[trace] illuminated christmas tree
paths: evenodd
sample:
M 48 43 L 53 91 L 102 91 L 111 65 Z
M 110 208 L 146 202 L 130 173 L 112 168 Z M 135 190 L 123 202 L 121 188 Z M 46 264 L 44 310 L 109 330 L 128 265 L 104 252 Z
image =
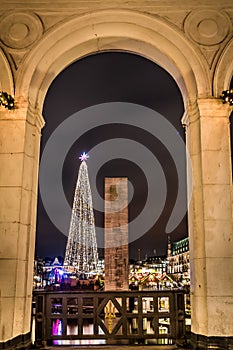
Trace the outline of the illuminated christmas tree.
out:
M 96 238 L 95 225 L 91 191 L 86 160 L 90 157 L 85 152 L 78 158 L 81 160 L 75 192 L 74 196 L 72 212 L 68 238 L 66 248 L 64 264 L 66 266 L 73 266 L 81 273 L 90 272 L 96 269 L 98 259 L 98 255 Z

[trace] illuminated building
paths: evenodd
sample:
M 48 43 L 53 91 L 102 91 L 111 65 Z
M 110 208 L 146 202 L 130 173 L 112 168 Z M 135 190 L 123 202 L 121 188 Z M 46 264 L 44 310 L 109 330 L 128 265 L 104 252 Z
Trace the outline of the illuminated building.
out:
M 168 244 L 167 259 L 168 262 L 167 267 L 167 273 L 171 274 L 176 275 L 179 280 L 188 279 L 190 278 L 190 264 L 189 243 L 189 239 L 187 238 L 181 240 L 176 242 L 171 243 L 170 238 L 169 236 L 168 240 Z

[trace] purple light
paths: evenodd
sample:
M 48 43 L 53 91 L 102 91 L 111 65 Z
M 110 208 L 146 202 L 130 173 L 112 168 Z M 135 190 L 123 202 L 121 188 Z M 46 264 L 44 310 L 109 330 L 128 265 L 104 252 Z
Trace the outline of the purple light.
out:
M 52 335 L 62 335 L 62 321 L 59 319 L 55 319 L 57 320 L 53 320 L 52 329 Z

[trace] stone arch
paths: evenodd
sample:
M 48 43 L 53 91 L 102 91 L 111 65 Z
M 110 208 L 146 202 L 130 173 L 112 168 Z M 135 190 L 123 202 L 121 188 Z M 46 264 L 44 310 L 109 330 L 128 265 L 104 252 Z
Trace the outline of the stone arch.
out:
M 124 10 L 106 10 L 71 18 L 49 31 L 28 56 L 19 72 L 16 83 L 16 97 L 28 96 L 31 105 L 41 111 L 45 95 L 52 81 L 64 68 L 76 60 L 87 55 L 103 51 L 116 50 L 126 51 L 142 55 L 160 65 L 174 77 L 182 93 L 185 104 L 187 100 L 195 100 L 197 96 L 206 98 L 212 91 L 207 69 L 199 55 L 185 37 L 181 31 L 170 26 L 165 20 L 136 12 Z
M 12 95 L 14 94 L 14 88 L 12 72 L 8 61 L 3 51 L 0 48 L 0 73 L 1 71 L 0 80 L 0 90 L 6 91 Z
M 228 268 L 232 263 L 232 211 L 230 169 L 229 159 L 228 110 L 219 100 L 212 97 L 212 83 L 208 66 L 200 52 L 182 31 L 159 16 L 145 14 L 134 11 L 114 9 L 94 12 L 64 20 L 46 32 L 37 42 L 25 59 L 17 72 L 15 81 L 16 97 L 19 108 L 13 112 L 5 124 L 4 135 L 4 154 L 8 154 L 8 161 L 15 154 L 20 153 L 20 164 L 24 165 L 20 172 L 15 161 L 7 169 L 14 169 L 15 178 L 5 176 L 4 199 L 8 205 L 4 205 L 4 220 L 8 219 L 4 227 L 13 231 L 11 224 L 21 220 L 14 237 L 21 233 L 21 239 L 14 239 L 19 243 L 11 257 L 6 259 L 4 266 L 6 273 L 1 280 L 4 286 L 4 294 L 1 294 L 2 316 L 0 323 L 7 330 L 1 340 L 5 341 L 28 333 L 30 329 L 31 281 L 36 217 L 40 132 L 43 122 L 41 115 L 45 95 L 52 81 L 63 69 L 76 60 L 94 53 L 112 50 L 120 50 L 139 54 L 159 64 L 173 76 L 182 92 L 184 103 L 188 103 L 191 122 L 186 122 L 188 143 L 195 173 L 193 197 L 189 212 L 192 220 L 190 228 L 192 243 L 191 250 L 195 252 L 192 261 L 193 280 L 192 285 L 192 320 L 193 344 L 202 347 L 217 347 L 219 340 L 214 337 L 232 337 L 232 281 Z M 229 59 L 232 54 L 232 41 L 223 52 L 215 71 L 214 90 L 215 96 L 228 85 L 233 66 Z M 13 93 L 13 81 L 11 71 L 4 54 L 0 51 L 0 67 L 4 69 L 2 87 Z M 5 277 L 12 270 L 16 279 L 10 276 L 16 286 L 18 282 L 17 290 L 13 290 Z M 22 267 L 22 273 L 16 275 L 18 266 Z M 16 125 L 14 137 L 12 142 L 12 128 Z M 4 242 L 13 245 L 8 236 Z M 222 278 L 216 280 L 211 271 Z M 11 297 L 10 309 L 8 306 L 9 293 Z M 9 319 L 13 327 L 6 326 Z M 21 322 L 23 316 L 25 320 Z
M 61 71 L 75 61 L 91 54 L 107 51 L 124 51 L 138 54 L 156 63 L 166 70 L 173 77 L 181 91 L 185 107 L 194 105 L 198 98 L 210 97 L 212 93 L 211 82 L 207 66 L 199 53 L 181 31 L 173 26 L 160 17 L 143 14 L 135 11 L 121 10 L 103 10 L 72 18 L 61 22 L 48 31 L 28 55 L 18 72 L 16 82 L 16 100 L 21 101 L 23 108 L 27 99 L 29 104 L 28 115 L 33 113 L 36 120 L 41 116 L 45 96 L 51 83 Z M 190 114 L 188 118 L 195 118 L 196 114 L 187 109 Z
M 229 89 L 233 73 L 233 59 L 232 61 L 233 53 L 233 38 L 226 46 L 218 62 L 214 78 L 214 96 L 218 98 L 224 89 L 225 90 Z

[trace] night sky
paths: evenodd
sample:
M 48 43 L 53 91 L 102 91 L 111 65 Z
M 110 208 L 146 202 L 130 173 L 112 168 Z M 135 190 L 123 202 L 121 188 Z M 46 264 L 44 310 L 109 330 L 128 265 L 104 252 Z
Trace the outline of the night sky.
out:
M 181 94 L 173 78 L 159 66 L 144 58 L 133 54 L 116 52 L 108 52 L 89 56 L 75 62 L 59 74 L 51 85 L 46 96 L 43 109 L 43 114 L 46 124 L 42 131 L 41 150 L 42 154 L 47 141 L 59 124 L 75 113 L 91 106 L 109 102 L 128 102 L 148 107 L 159 113 L 170 121 L 177 130 L 177 134 L 184 138 L 184 132 L 180 120 L 184 112 Z M 173 159 L 164 145 L 154 136 L 146 131 L 131 125 L 122 125 L 116 121 L 113 125 L 102 125 L 90 130 L 77 139 L 69 149 L 63 167 L 63 186 L 66 197 L 71 207 L 80 163 L 78 157 L 82 151 L 89 151 L 93 147 L 104 141 L 119 138 L 125 138 L 136 141 L 151 151 L 159 161 L 165 174 L 167 186 L 167 193 L 166 204 L 159 218 L 151 229 L 140 238 L 131 243 L 129 248 L 130 258 L 138 258 L 138 249 L 140 248 L 141 257 L 166 254 L 167 236 L 165 229 L 177 196 L 178 186 L 178 178 Z M 135 219 L 140 213 L 146 203 L 148 192 L 148 187 L 144 170 L 130 160 L 118 158 L 108 162 L 100 168 L 96 181 L 96 185 L 99 193 L 103 198 L 103 191 L 104 177 L 128 177 L 134 187 L 134 195 L 129 206 L 129 220 Z M 45 210 L 39 193 L 38 203 L 37 222 L 36 256 L 44 257 L 64 256 L 67 237 L 56 228 L 50 220 Z M 172 242 L 187 237 L 187 217 L 185 215 L 183 220 L 170 235 Z M 96 226 L 103 227 L 103 213 L 95 209 Z M 183 157 L 185 163 L 185 153 Z M 69 229 L 67 225 L 67 235 Z

